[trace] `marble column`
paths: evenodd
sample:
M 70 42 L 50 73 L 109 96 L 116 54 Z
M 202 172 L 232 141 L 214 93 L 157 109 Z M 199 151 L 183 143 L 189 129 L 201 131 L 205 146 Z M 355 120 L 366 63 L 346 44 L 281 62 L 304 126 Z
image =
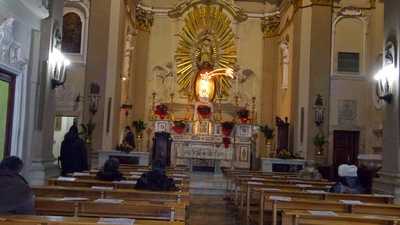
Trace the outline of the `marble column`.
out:
M 148 120 L 149 113 L 146 109 L 146 105 L 150 105 L 151 103 L 146 104 L 146 100 L 151 100 L 146 98 L 147 88 L 147 81 L 149 72 L 148 69 L 148 59 L 149 45 L 150 33 L 147 31 L 138 30 L 138 31 L 135 37 L 135 47 L 134 58 L 132 61 L 133 65 L 131 66 L 132 70 L 132 84 L 131 88 L 130 93 L 133 99 L 133 120 Z
M 34 184 L 39 184 L 43 183 L 47 177 L 58 175 L 58 168 L 55 163 L 55 159 L 52 153 L 54 130 L 55 108 L 55 91 L 51 85 L 51 78 L 52 80 L 50 69 L 44 62 L 48 61 L 53 42 L 52 38 L 53 34 L 53 30 L 57 28 L 62 29 L 62 24 L 64 1 L 62 0 L 53 0 L 49 6 L 50 16 L 41 22 L 40 47 L 38 58 L 40 63 L 39 68 L 39 89 L 37 90 L 39 94 L 38 111 L 37 110 L 38 119 L 36 128 L 33 132 L 34 139 L 32 140 L 31 151 L 32 162 L 29 175 L 29 180 Z
M 90 120 L 89 106 L 91 93 L 90 92 L 91 84 L 97 84 L 100 90 L 98 97 L 98 104 L 97 111 L 93 118 L 96 127 L 92 137 L 92 153 L 101 150 L 109 150 L 115 147 L 119 140 L 119 124 L 121 89 L 120 75 L 122 62 L 122 51 L 124 40 L 123 36 L 125 23 L 124 17 L 125 13 L 124 2 L 121 0 L 114 1 L 104 0 L 97 0 L 92 2 L 91 6 L 89 34 L 87 57 L 86 76 L 85 80 L 84 115 L 83 122 L 86 123 Z
M 397 57 L 395 60 L 395 74 L 392 74 L 395 78 L 392 84 L 392 88 L 393 98 L 391 103 L 385 105 L 383 132 L 383 157 L 382 168 L 379 174 L 380 178 L 374 181 L 373 189 L 377 192 L 396 195 L 395 196 L 398 203 L 400 200 L 400 123 L 400 117 L 399 98 L 400 94 L 399 65 L 399 53 L 400 23 L 400 14 L 398 13 L 400 9 L 400 2 L 397 0 L 384 0 L 384 37 L 385 42 L 390 39 L 394 41 L 396 45 Z M 384 51 L 384 43 L 382 43 L 382 51 Z
M 326 148 L 322 157 L 315 157 L 315 148 L 313 144 L 313 138 L 318 133 L 318 129 L 314 123 L 314 110 L 313 106 L 317 94 L 321 94 L 324 100 L 326 109 L 329 108 L 330 80 L 331 52 L 331 35 L 332 13 L 332 0 L 322 0 L 315 3 L 312 1 L 299 9 L 294 18 L 295 29 L 294 36 L 294 62 L 293 73 L 298 86 L 294 89 L 296 97 L 292 102 L 296 115 L 293 119 L 293 123 L 295 127 L 294 138 L 294 146 L 295 150 L 301 152 L 308 159 L 314 159 L 322 163 L 327 163 L 328 157 L 328 152 Z M 329 120 L 325 119 L 321 129 L 325 136 L 328 137 Z M 325 110 L 325 118 L 328 118 L 328 110 Z
M 278 56 L 279 46 L 279 29 L 280 19 L 278 15 L 273 15 L 263 19 L 262 24 L 262 29 L 264 34 L 263 53 L 263 68 L 262 85 L 263 87 L 261 91 L 261 112 L 259 113 L 261 116 L 261 124 L 267 124 L 271 127 L 275 126 L 274 125 L 274 117 L 276 108 L 275 107 L 277 103 L 275 95 L 276 91 L 276 82 L 278 70 L 278 67 L 280 64 Z M 266 150 L 265 141 L 266 141 L 263 135 L 261 135 L 261 141 L 260 139 L 261 148 L 260 155 L 263 157 L 268 157 Z

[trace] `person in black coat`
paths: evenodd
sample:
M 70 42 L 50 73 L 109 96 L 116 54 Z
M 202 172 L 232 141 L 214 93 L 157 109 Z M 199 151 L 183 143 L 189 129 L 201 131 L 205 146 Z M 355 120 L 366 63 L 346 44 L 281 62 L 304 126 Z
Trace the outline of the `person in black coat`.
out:
M 14 155 L 3 160 L 0 164 L 0 214 L 35 214 L 34 195 L 28 183 L 20 174 L 23 167 L 23 161 Z
M 62 175 L 65 175 L 69 173 L 79 172 L 83 171 L 88 170 L 88 163 L 86 147 L 84 142 L 79 136 L 77 125 L 73 125 L 65 136 L 63 141 L 61 145 L 60 158 L 61 163 Z
M 119 167 L 120 165 L 118 159 L 114 158 L 109 158 L 105 163 L 102 169 L 97 173 L 96 178 L 100 180 L 109 181 L 118 181 L 125 180 L 125 178 L 121 172 L 119 171 Z
M 142 175 L 137 181 L 135 188 L 136 189 L 155 191 L 176 191 L 178 190 L 173 179 L 166 176 L 165 167 L 162 163 L 161 160 L 158 160 L 153 163 L 152 171 L 142 174 Z

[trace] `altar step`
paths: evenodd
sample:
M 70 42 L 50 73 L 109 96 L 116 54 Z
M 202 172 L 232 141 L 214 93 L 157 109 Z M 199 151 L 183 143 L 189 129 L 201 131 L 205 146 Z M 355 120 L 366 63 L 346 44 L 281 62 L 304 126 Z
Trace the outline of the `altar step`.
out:
M 192 172 L 191 176 L 190 187 L 190 192 L 191 194 L 208 195 L 224 195 L 225 193 L 227 181 L 226 180 L 222 174 L 217 174 L 210 172 Z

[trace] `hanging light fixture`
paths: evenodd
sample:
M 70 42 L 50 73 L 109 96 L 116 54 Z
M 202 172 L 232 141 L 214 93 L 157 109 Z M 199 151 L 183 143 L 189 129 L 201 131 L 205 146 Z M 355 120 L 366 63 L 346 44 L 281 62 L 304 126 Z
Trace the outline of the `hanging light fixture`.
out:
M 387 103 L 390 104 L 392 100 L 393 96 L 392 91 L 392 85 L 396 78 L 396 68 L 395 64 L 397 57 L 397 49 L 394 41 L 388 41 L 386 45 L 384 57 L 384 64 L 382 68 L 378 71 L 374 77 L 376 81 L 376 94 L 378 98 L 383 100 Z
M 54 89 L 64 84 L 66 80 L 66 74 L 67 68 L 70 64 L 70 62 L 63 54 L 60 49 L 61 49 L 61 32 L 59 27 L 57 23 L 54 26 L 54 28 L 52 36 L 52 45 L 49 56 L 48 60 L 48 64 L 51 77 L 51 81 L 52 89 Z

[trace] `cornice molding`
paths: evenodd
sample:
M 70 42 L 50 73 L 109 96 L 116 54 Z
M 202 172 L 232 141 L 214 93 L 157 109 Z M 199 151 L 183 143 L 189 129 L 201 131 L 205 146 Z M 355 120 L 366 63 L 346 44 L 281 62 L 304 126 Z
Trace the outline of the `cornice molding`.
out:
M 229 12 L 235 19 L 236 21 L 241 22 L 247 20 L 248 16 L 244 11 L 244 10 L 236 5 L 233 0 L 185 0 L 180 3 L 176 5 L 173 9 L 168 12 L 169 17 L 173 18 L 177 18 L 181 17 L 184 13 L 190 9 L 190 8 L 200 4 L 211 5 L 219 5 Z

